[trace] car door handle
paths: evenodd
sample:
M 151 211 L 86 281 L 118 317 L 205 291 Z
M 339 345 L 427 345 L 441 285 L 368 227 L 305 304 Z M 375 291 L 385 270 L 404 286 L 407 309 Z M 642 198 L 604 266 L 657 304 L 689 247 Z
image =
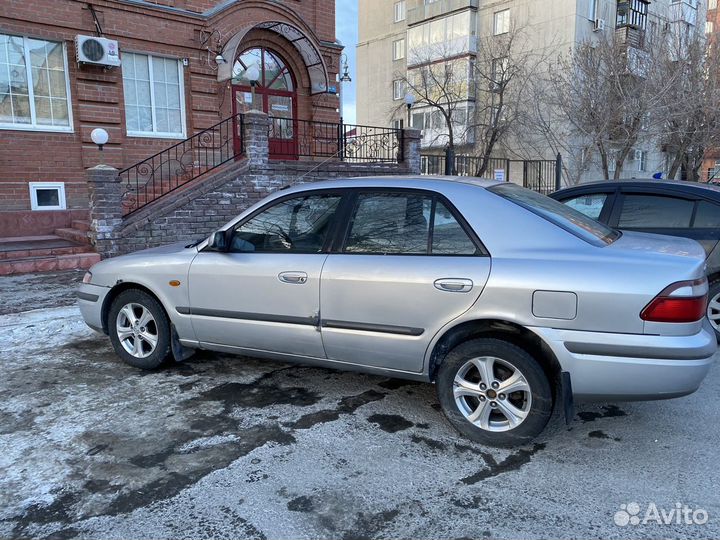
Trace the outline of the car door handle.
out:
M 446 292 L 469 292 L 473 287 L 473 281 L 469 279 L 459 278 L 442 278 L 444 279 L 439 279 L 434 282 L 434 286 L 439 290 Z
M 278 276 L 279 280 L 286 283 L 295 284 L 306 284 L 308 277 L 305 272 L 295 271 L 287 271 L 285 272 L 281 272 Z

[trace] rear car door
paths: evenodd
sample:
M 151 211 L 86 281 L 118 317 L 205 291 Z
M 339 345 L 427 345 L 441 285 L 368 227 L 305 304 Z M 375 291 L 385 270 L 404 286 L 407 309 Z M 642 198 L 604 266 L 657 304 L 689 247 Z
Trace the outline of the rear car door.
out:
M 626 187 L 617 199 L 609 225 L 624 230 L 630 230 L 690 238 L 700 242 L 708 255 L 718 242 L 717 224 L 714 216 L 718 207 L 713 203 L 699 200 L 693 196 L 667 191 L 634 190 Z
M 568 206 L 596 220 L 607 224 L 610 218 L 612 210 L 616 192 L 615 188 L 597 189 L 588 189 L 574 192 L 558 200 Z
M 450 203 L 438 194 L 419 190 L 357 190 L 347 204 L 347 218 L 323 270 L 320 294 L 322 338 L 328 360 L 416 373 L 422 372 L 425 352 L 433 336 L 447 323 L 467 311 L 478 298 L 489 276 L 491 259 L 475 235 Z
M 340 191 L 299 193 L 274 201 L 237 224 L 230 232 L 230 253 L 204 250 L 193 260 L 189 275 L 190 306 L 184 307 L 190 315 L 199 342 L 252 350 L 275 352 L 320 358 L 325 356 L 319 329 L 319 311 L 320 277 L 334 229 L 336 213 L 342 198 Z

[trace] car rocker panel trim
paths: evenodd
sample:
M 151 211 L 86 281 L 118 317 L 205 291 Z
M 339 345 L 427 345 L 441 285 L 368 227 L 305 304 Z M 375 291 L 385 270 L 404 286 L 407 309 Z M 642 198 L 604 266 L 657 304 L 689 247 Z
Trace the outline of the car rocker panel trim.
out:
M 321 320 L 321 326 L 326 328 L 352 330 L 372 332 L 385 333 L 413 336 L 421 336 L 424 332 L 423 328 L 378 324 L 358 322 L 331 320 Z
M 301 317 L 284 316 L 269 314 L 240 312 L 199 308 L 195 308 L 180 306 L 175 308 L 179 314 L 219 318 L 235 319 L 277 323 L 318 326 L 318 316 Z

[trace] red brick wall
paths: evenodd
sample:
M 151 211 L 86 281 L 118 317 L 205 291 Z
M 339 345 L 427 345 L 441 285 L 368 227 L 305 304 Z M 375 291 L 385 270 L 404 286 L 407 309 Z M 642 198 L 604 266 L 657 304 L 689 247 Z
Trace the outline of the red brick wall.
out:
M 68 208 L 87 208 L 87 197 L 84 170 L 101 162 L 120 168 L 130 166 L 178 141 L 126 136 L 124 102 L 121 68 L 78 67 L 75 61 L 74 37 L 78 34 L 94 35 L 94 21 L 85 3 L 72 0 L 0 0 L 0 32 L 65 42 L 68 57 L 74 133 L 0 130 L 0 212 L 30 209 L 28 181 L 64 181 Z M 334 0 L 242 0 L 210 17 L 200 15 L 218 4 L 221 0 L 154 0 L 158 8 L 142 7 L 117 0 L 93 0 L 94 5 L 106 37 L 118 40 L 122 51 L 147 53 L 178 58 L 188 58 L 189 64 L 184 70 L 186 121 L 188 136 L 213 124 L 230 115 L 232 95 L 228 82 L 217 83 L 213 54 L 201 49 L 199 42 L 201 34 L 215 31 L 211 44 L 216 47 L 218 34 L 222 45 L 249 22 L 286 21 L 310 33 L 318 41 L 328 67 L 330 86 L 334 85 L 340 51 L 331 45 L 335 41 Z M 254 29 L 246 37 L 241 46 L 262 44 L 279 51 L 295 72 L 298 86 L 298 118 L 336 121 L 338 101 L 334 95 L 310 96 L 310 82 L 301 59 L 293 47 L 279 35 Z M 89 138 L 94 127 L 103 127 L 109 132 L 110 141 L 101 154 Z M 176 8 L 187 11 L 167 10 L 159 6 Z

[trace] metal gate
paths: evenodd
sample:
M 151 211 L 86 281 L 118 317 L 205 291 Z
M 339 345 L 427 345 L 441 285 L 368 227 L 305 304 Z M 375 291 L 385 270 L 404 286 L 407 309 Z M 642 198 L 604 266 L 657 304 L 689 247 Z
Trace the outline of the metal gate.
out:
M 502 158 L 491 158 L 482 178 L 516 182 L 529 189 L 545 194 L 553 192 L 561 187 L 562 166 L 562 157 L 558 154 L 555 160 L 518 160 Z M 475 176 L 481 165 L 482 161 L 480 157 L 463 155 L 455 155 L 451 167 L 447 166 L 448 160 L 446 154 L 421 154 L 421 175 L 442 175 L 447 174 L 471 177 Z

